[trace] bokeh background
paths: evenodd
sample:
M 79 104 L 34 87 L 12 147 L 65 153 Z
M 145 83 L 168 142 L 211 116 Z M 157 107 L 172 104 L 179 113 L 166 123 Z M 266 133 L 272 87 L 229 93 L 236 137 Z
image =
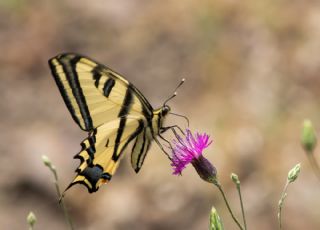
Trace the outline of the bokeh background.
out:
M 214 164 L 236 214 L 240 217 L 240 209 L 236 190 L 229 178 L 231 172 L 237 173 L 241 180 L 248 225 L 249 229 L 277 229 L 277 204 L 289 169 L 298 162 L 302 162 L 302 172 L 297 182 L 290 186 L 284 209 L 283 222 L 284 229 L 320 229 L 320 183 L 313 174 L 300 145 L 300 134 L 302 121 L 309 117 L 320 130 L 320 56 L 320 1 L 286 0 L 258 1 L 254 0 L 198 1 L 150 1 L 98 0 L 94 1 L 0 0 L 0 117 L 0 173 L 0 227 L 6 229 L 27 229 L 25 217 L 31 209 L 38 218 L 36 229 L 67 229 L 62 212 L 58 205 L 52 176 L 41 160 L 41 155 L 46 154 L 58 168 L 61 188 L 65 188 L 72 179 L 79 162 L 72 157 L 80 150 L 79 144 L 86 136 L 73 121 L 66 108 L 51 75 L 47 62 L 49 58 L 66 51 L 85 54 L 121 73 L 144 93 L 154 107 L 160 106 L 170 94 L 183 76 L 187 79 L 178 96 L 169 103 L 175 112 L 188 115 L 192 130 L 209 133 L 214 142 L 205 154 Z M 193 230 L 207 229 L 209 212 L 212 205 L 216 207 L 227 229 L 236 229 L 217 189 L 209 184 L 201 181 L 192 167 L 187 168 L 182 176 L 173 176 L 169 161 L 154 143 L 140 173 L 136 175 L 131 168 L 128 156 L 124 159 L 113 180 L 94 194 L 88 194 L 84 186 L 75 186 L 67 193 L 66 200 L 71 215 L 77 229 L 189 229 Z M 184 127 L 186 122 L 176 117 L 170 117 L 167 124 L 179 124 Z

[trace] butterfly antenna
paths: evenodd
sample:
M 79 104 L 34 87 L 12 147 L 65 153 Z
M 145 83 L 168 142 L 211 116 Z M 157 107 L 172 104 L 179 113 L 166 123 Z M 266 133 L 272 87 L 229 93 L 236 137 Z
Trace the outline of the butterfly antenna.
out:
M 164 102 L 164 107 L 167 103 L 168 102 L 172 99 L 177 96 L 177 92 L 173 92 L 175 93 Z
M 185 78 L 182 78 L 179 84 L 174 91 L 175 93 L 181 85 L 185 82 Z
M 184 118 L 187 122 L 188 128 L 189 126 L 190 123 L 188 118 L 186 118 L 188 117 L 183 115 L 170 112 L 170 114 L 180 117 Z
M 177 96 L 177 92 L 176 92 L 181 85 L 185 82 L 185 78 L 184 77 L 175 89 L 173 95 L 167 99 L 164 103 L 165 106 L 167 103 L 168 102 L 176 96 Z

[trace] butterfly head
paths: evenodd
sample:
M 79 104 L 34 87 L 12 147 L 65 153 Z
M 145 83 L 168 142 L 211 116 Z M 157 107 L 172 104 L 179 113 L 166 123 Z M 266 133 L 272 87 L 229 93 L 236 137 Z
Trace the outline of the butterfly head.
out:
M 167 115 L 171 110 L 171 109 L 168 105 L 164 105 L 161 109 L 161 116 L 163 117 Z

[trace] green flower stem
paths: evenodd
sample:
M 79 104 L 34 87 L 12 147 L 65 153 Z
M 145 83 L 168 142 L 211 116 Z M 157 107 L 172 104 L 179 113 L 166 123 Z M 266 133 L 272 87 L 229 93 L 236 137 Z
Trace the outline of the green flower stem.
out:
M 227 207 L 229 212 L 231 215 L 233 219 L 241 230 L 244 230 L 243 226 L 242 226 L 238 220 L 234 215 L 232 211 L 228 201 L 222 188 L 221 183 L 220 185 L 219 181 L 215 180 L 217 181 L 214 181 L 213 183 L 219 190 L 222 195 Z
M 284 201 L 287 195 L 287 191 L 289 183 L 290 183 L 288 179 L 285 185 L 284 189 L 281 195 L 281 197 L 278 204 L 278 215 L 279 229 L 281 230 L 282 228 L 282 209 Z
M 288 173 L 287 180 L 281 195 L 281 197 L 278 204 L 278 215 L 279 229 L 281 230 L 282 228 L 282 209 L 285 199 L 287 196 L 287 191 L 289 184 L 295 182 L 298 177 L 300 173 L 301 168 L 301 164 L 299 163 L 298 162 Z
M 314 156 L 313 152 L 307 152 L 307 155 L 312 168 L 315 174 L 320 181 L 320 168 L 318 163 Z
M 241 210 L 244 224 L 244 229 L 247 230 L 247 227 L 245 215 L 243 203 L 241 192 L 240 183 L 237 183 L 236 186 L 239 196 L 241 206 Z
M 68 224 L 70 229 L 72 230 L 74 229 L 73 224 L 67 210 L 63 197 L 62 197 L 60 189 L 58 183 L 58 177 L 56 169 L 53 165 L 52 167 L 49 167 L 54 176 L 55 181 L 54 182 L 56 189 L 56 191 L 59 198 L 60 196 L 60 200 L 59 202 L 63 210 L 65 217 L 66 220 Z
M 73 230 L 74 228 L 70 217 L 67 210 L 66 206 L 64 202 L 63 197 L 61 194 L 61 193 L 58 182 L 58 177 L 57 172 L 55 167 L 51 162 L 49 158 L 47 156 L 43 155 L 42 158 L 42 160 L 45 166 L 47 166 L 53 174 L 55 179 L 54 182 L 56 189 L 57 194 L 60 199 L 59 198 L 59 203 L 63 210 L 65 218 L 68 224 L 70 229 Z

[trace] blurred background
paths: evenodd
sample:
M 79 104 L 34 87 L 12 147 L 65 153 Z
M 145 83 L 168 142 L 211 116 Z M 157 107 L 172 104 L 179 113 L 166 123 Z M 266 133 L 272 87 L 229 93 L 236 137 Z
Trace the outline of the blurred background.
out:
M 41 155 L 46 154 L 57 167 L 62 190 L 69 184 L 79 163 L 72 158 L 80 149 L 80 142 L 87 136 L 73 121 L 54 82 L 47 63 L 48 59 L 62 52 L 76 52 L 93 58 L 122 74 L 144 93 L 155 108 L 161 105 L 170 95 L 182 77 L 188 79 L 176 98 L 169 103 L 173 111 L 188 116 L 191 122 L 191 130 L 209 133 L 215 142 L 206 150 L 205 155 L 216 166 L 220 180 L 226 191 L 235 213 L 240 217 L 240 208 L 236 190 L 229 178 L 231 172 L 237 173 L 241 179 L 243 196 L 249 229 L 277 229 L 277 204 L 285 182 L 288 170 L 298 162 L 302 162 L 302 171 L 298 181 L 291 185 L 284 209 L 283 220 L 283 229 L 320 229 L 320 184 L 312 172 L 300 144 L 300 132 L 303 119 L 310 118 L 320 131 L 320 56 L 320 1 L 284 0 L 257 1 L 253 0 L 199 1 L 134 1 L 114 0 L 78 1 L 0 0 L 0 98 L 0 141 L 0 225 L 7 229 L 27 229 L 25 217 L 31 209 L 38 218 L 36 229 L 67 229 L 63 214 L 58 205 L 52 175 L 41 161 Z M 170 162 L 154 143 L 141 171 L 136 175 L 130 166 L 128 153 L 112 181 L 94 194 L 88 194 L 86 188 L 78 184 L 68 191 L 66 201 L 76 229 L 157 229 L 207 229 L 209 212 L 212 205 L 216 207 L 227 229 L 237 229 L 217 189 L 201 180 L 192 167 L 188 167 L 181 176 L 173 176 Z M 185 125 L 182 119 L 172 116 L 167 123 Z

